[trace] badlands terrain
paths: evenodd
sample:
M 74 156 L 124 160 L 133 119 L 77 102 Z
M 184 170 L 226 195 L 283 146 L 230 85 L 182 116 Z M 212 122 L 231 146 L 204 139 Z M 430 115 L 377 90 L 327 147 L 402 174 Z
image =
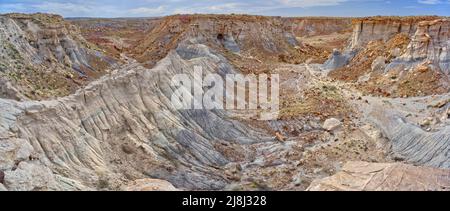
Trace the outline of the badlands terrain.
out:
M 443 17 L 393 17 L 337 18 L 318 17 L 288 18 L 239 15 L 177 15 L 159 18 L 121 19 L 64 19 L 59 15 L 39 14 L 0 14 L 0 190 L 312 190 L 450 190 L 450 19 Z M 201 66 L 204 73 L 231 74 L 280 74 L 280 114 L 276 120 L 261 121 L 250 111 L 216 110 L 176 110 L 171 103 L 171 96 L 175 88 L 169 83 L 175 74 L 193 74 L 194 66 Z

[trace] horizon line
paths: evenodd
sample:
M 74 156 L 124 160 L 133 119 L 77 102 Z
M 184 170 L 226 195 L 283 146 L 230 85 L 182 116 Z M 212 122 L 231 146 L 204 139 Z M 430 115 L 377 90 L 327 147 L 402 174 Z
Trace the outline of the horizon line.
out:
M 222 15 L 229 16 L 237 15 L 235 16 L 243 16 L 266 17 L 290 18 L 340 18 L 344 19 L 357 18 L 382 17 L 435 17 L 450 18 L 450 16 L 445 16 L 425 14 L 419 15 L 382 15 L 360 16 L 325 16 L 321 15 L 313 16 L 315 15 L 299 16 L 285 16 L 267 15 L 263 15 L 243 13 L 190 13 L 186 14 L 178 13 L 171 14 L 158 16 L 135 16 L 137 17 L 129 16 L 116 17 L 86 16 L 68 16 L 66 17 L 60 14 L 55 13 L 39 12 L 32 12 L 28 13 L 24 12 L 11 12 L 9 13 L 0 13 L 0 17 L 1 16 L 12 14 L 20 14 L 31 15 L 38 14 L 57 15 L 62 17 L 65 19 L 144 19 L 155 18 L 153 19 L 175 16 L 184 15 L 188 16 L 203 15 L 210 15 L 214 16 L 214 15 L 218 16 Z

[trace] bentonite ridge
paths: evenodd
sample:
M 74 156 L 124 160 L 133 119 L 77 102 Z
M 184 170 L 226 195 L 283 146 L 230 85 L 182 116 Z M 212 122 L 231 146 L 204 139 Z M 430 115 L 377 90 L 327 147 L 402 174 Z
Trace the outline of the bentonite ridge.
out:
M 194 111 L 178 111 L 171 105 L 170 98 L 173 89 L 170 85 L 171 76 L 178 73 L 187 73 L 196 65 L 204 67 L 204 72 L 216 72 L 217 68 L 225 74 L 234 70 L 219 57 L 209 52 L 206 46 L 192 44 L 189 52 L 181 48 L 177 51 L 183 51 L 183 59 L 177 52 L 172 52 L 152 69 L 146 69 L 134 63 L 126 65 L 82 89 L 73 95 L 53 101 L 33 102 L 22 103 L 5 101 L 3 108 L 11 111 L 11 116 L 1 117 L 8 121 L 2 128 L 6 136 L 15 137 L 10 150 L 12 160 L 6 160 L 5 183 L 7 187 L 13 190 L 25 189 L 30 190 L 45 188 L 38 182 L 33 180 L 54 181 L 48 188 L 60 189 L 63 185 L 70 186 L 65 188 L 81 189 L 76 182 L 72 188 L 67 182 L 68 178 L 83 180 L 86 187 L 97 188 L 99 177 L 109 181 L 124 180 L 145 175 L 163 178 L 182 188 L 193 189 L 223 189 L 227 180 L 219 169 L 230 161 L 215 149 L 214 142 L 221 140 L 233 140 L 238 144 L 248 144 L 264 141 L 262 134 L 238 122 L 228 119 L 224 112 Z M 18 176 L 24 177 L 29 175 L 14 175 L 14 169 L 23 165 L 46 169 L 46 165 L 58 173 L 60 181 L 45 180 L 37 176 L 28 178 L 27 184 L 14 183 Z M 27 151 L 22 154 L 22 147 L 27 147 Z M 83 178 L 90 178 L 86 182 Z
M 444 17 L 381 17 L 353 19 L 349 18 L 290 18 L 236 15 L 179 15 L 150 19 L 72 19 L 68 21 L 59 16 L 42 14 L 9 14 L 0 16 L 0 74 L 0 190 L 313 190 L 447 190 L 450 186 L 450 108 L 448 90 L 450 50 L 449 32 L 450 22 Z M 173 76 L 184 73 L 193 78 L 195 68 L 201 67 L 204 74 L 215 73 L 223 77 L 228 74 L 280 74 L 280 109 L 278 118 L 269 121 L 259 119 L 258 112 L 243 110 L 179 110 L 172 105 L 171 97 L 176 88 L 171 82 Z
M 0 96 L 4 98 L 17 99 L 42 99 L 66 95 L 78 88 L 80 84 L 87 84 L 85 78 L 98 75 L 106 68 L 114 64 L 114 60 L 105 56 L 90 45 L 84 39 L 80 34 L 75 26 L 66 23 L 61 16 L 41 14 L 32 15 L 18 14 L 8 14 L 10 15 L 0 16 L 0 39 L 2 47 L 0 51 L 2 58 L 0 62 L 0 70 L 2 74 L 0 80 L 5 86 L 0 86 Z
M 370 115 L 370 119 L 380 128 L 391 142 L 392 146 L 392 150 L 396 155 L 398 159 L 406 160 L 409 163 L 417 165 L 449 169 L 450 155 L 450 144 L 449 140 L 450 136 L 446 113 L 448 106 L 438 109 L 439 111 L 444 113 L 439 127 L 433 129 L 425 128 L 407 121 L 403 110 L 398 110 L 387 105 L 378 104 L 374 102 L 371 109 Z M 418 103 L 416 112 L 419 112 L 421 106 L 425 106 Z M 445 100 L 449 95 L 441 97 Z M 410 110 L 407 112 L 415 112 Z

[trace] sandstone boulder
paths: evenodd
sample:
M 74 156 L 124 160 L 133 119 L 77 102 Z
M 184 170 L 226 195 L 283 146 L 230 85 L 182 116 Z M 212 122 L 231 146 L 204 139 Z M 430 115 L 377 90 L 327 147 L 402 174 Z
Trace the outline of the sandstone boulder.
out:
M 386 67 L 386 59 L 387 58 L 380 56 L 376 58 L 373 62 L 371 66 L 372 71 L 384 71 L 384 70 Z
M 46 190 L 52 190 L 56 189 L 56 182 L 53 174 L 51 170 L 46 167 L 32 163 L 25 162 L 21 162 L 16 169 L 5 172 L 4 184 L 9 190 L 14 191 L 23 191 Z
M 174 187 L 171 183 L 168 182 L 163 180 L 153 179 L 141 179 L 132 182 L 125 187 L 124 188 L 125 191 L 178 191 L 178 189 Z
M 342 171 L 333 176 L 326 178 L 313 181 L 313 182 L 308 189 L 310 191 L 440 191 L 449 190 L 450 186 L 450 170 L 445 170 L 423 167 L 415 167 L 410 165 L 390 163 L 392 164 L 383 164 L 360 162 L 350 162 L 343 166 Z
M 334 118 L 330 118 L 325 121 L 323 125 L 323 129 L 324 129 L 328 131 L 334 131 L 342 127 L 342 122 L 339 120 Z

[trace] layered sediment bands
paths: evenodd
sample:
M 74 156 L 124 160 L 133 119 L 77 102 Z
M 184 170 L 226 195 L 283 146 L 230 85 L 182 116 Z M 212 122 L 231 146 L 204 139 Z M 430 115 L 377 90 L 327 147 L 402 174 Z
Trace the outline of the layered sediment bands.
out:
M 334 70 L 330 76 L 341 80 L 356 82 L 361 90 L 367 93 L 389 97 L 418 96 L 437 94 L 443 94 L 449 90 L 449 63 L 450 59 L 449 36 L 450 21 L 444 17 L 401 17 L 395 18 L 384 17 L 374 18 L 357 19 L 353 21 L 354 28 L 351 43 L 342 55 L 334 53 L 324 67 L 324 69 Z
M 1 86 L 4 91 L 0 92 L 0 96 L 13 99 L 39 99 L 50 98 L 56 96 L 65 96 L 79 88 L 79 84 L 84 84 L 86 80 L 78 78 L 93 79 L 101 75 L 106 68 L 116 62 L 104 56 L 88 43 L 84 39 L 76 27 L 65 22 L 61 16 L 42 14 L 33 14 L 29 15 L 21 14 L 10 14 L 0 16 L 0 71 L 2 80 L 9 81 L 18 93 L 15 95 L 12 88 L 4 87 L 2 82 Z
M 418 24 L 423 21 L 431 21 L 436 20 L 441 18 L 434 16 L 430 16 L 426 17 L 372 17 L 356 19 L 353 20 L 353 34 L 351 44 L 352 48 L 364 47 L 366 45 L 371 41 L 382 40 L 385 42 L 387 41 L 396 35 L 402 33 L 412 36 L 415 34 L 418 28 Z
M 361 19 L 355 31 L 354 46 L 350 45 L 345 53 L 335 52 L 325 68 L 349 67 L 335 72 L 348 74 L 354 84 L 343 83 L 328 79 L 322 72 L 323 65 L 313 63 L 309 56 L 323 57 L 331 48 L 316 48 L 309 44 L 342 46 L 349 33 L 331 32 L 346 24 L 347 19 L 337 21 L 338 28 L 328 29 L 335 19 L 317 20 L 298 19 L 292 26 L 286 18 L 237 15 L 180 15 L 153 20 L 115 20 L 110 23 L 119 25 L 109 28 L 108 23 L 85 20 L 79 23 L 86 28 L 92 42 L 109 44 L 104 49 L 121 61 L 102 77 L 81 88 L 102 69 L 95 58 L 109 60 L 95 50 L 58 16 L 15 14 L 1 17 L 0 37 L 4 48 L 0 48 L 1 63 L 0 92 L 17 100 L 0 99 L 0 190 L 304 190 L 314 179 L 327 177 L 341 169 L 344 162 L 355 160 L 386 163 L 400 161 L 410 164 L 428 166 L 424 168 L 398 164 L 349 163 L 337 176 L 314 182 L 309 190 L 441 190 L 448 185 L 448 171 L 429 168 L 450 168 L 448 127 L 443 127 L 449 123 L 448 96 L 413 98 L 400 94 L 402 98 L 384 98 L 369 96 L 354 89 L 372 85 L 381 85 L 394 96 L 395 89 L 430 94 L 424 90 L 435 91 L 434 78 L 421 83 L 426 76 L 442 76 L 446 74 L 427 74 L 445 70 L 448 57 L 448 22 L 440 18 L 383 18 Z M 193 77 L 195 67 L 201 67 L 204 74 L 260 73 L 280 75 L 280 118 L 272 121 L 257 121 L 258 110 L 227 111 L 219 110 L 177 110 L 171 103 L 172 94 L 177 88 L 170 83 L 175 74 L 186 74 Z M 426 117 L 433 119 L 426 131 L 404 121 L 417 122 Z M 74 93 L 60 91 L 57 87 L 67 87 L 67 83 L 55 82 L 73 82 Z M 106 41 L 98 40 L 95 31 L 98 23 L 103 31 L 99 33 Z M 63 96 L 53 100 L 39 101 L 18 101 Z M 401 64 L 392 71 L 393 64 Z M 297 45 L 297 39 L 306 41 Z
M 433 132 L 428 132 L 424 130 L 416 125 L 407 122 L 393 111 L 387 110 L 374 109 L 370 114 L 373 118 L 372 119 L 391 142 L 393 152 L 396 158 L 417 165 L 450 169 L 450 127 L 445 127 Z
M 402 164 L 381 164 L 361 162 L 349 162 L 342 167 L 342 171 L 333 176 L 323 179 L 315 180 L 308 189 L 310 191 L 447 191 L 450 187 L 450 171 L 423 167 L 418 167 Z
M 381 19 L 383 20 L 371 19 L 365 19 L 361 20 L 353 20 L 353 34 L 351 44 L 351 48 L 363 47 L 371 41 L 380 40 L 387 41 L 396 35 L 400 33 L 405 33 L 412 36 L 417 29 L 416 25 L 418 20 L 410 20 L 410 21 L 398 19 L 389 20 Z
M 10 37 L 9 41 L 16 47 L 19 53 L 24 54 L 23 57 L 30 59 L 35 63 L 39 64 L 47 62 L 59 63 L 68 66 L 81 73 L 86 74 L 82 71 L 95 70 L 98 68 L 92 65 L 91 57 L 99 56 L 99 54 L 88 48 L 93 48 L 90 44 L 85 41 L 78 28 L 64 21 L 62 16 L 41 14 L 28 15 L 22 14 L 10 14 L 2 17 L 5 28 L 4 32 L 6 37 Z
M 444 19 L 437 17 L 419 17 L 415 18 L 383 19 L 378 19 L 374 18 L 370 19 L 356 20 L 353 22 L 354 27 L 351 45 L 352 49 L 364 48 L 370 42 L 380 40 L 387 42 L 399 34 L 404 34 L 410 37 L 410 43 L 405 51 L 396 53 L 398 55 L 393 55 L 392 64 L 387 66 L 387 71 L 399 65 L 405 65 L 404 69 L 408 69 L 427 61 L 434 65 L 442 71 L 448 74 L 449 70 L 449 41 L 449 34 L 450 22 L 448 19 Z
M 352 48 L 359 50 L 355 57 L 349 62 L 349 67 L 336 70 L 333 74 L 337 76 L 338 74 L 347 75 L 357 79 L 359 88 L 370 93 L 382 94 L 388 96 L 399 96 L 404 97 L 422 95 L 430 95 L 436 93 L 442 93 L 448 91 L 448 85 L 449 20 L 437 17 L 427 18 L 403 18 L 391 20 L 369 19 L 356 22 L 352 44 Z M 450 131 L 448 126 L 443 126 L 435 130 L 427 131 L 411 123 L 406 122 L 400 110 L 389 109 L 381 105 L 376 105 L 370 113 L 371 118 L 390 141 L 395 158 L 412 164 L 440 168 L 450 168 Z M 412 101 L 405 101 L 405 105 L 416 103 Z M 408 41 L 406 46 L 404 41 Z M 392 98 L 392 102 L 397 101 Z
M 91 43 L 94 44 L 106 52 L 106 54 L 114 57 L 120 59 L 120 54 L 125 52 L 127 48 L 132 48 L 141 44 L 141 41 L 145 35 L 153 29 L 162 18 L 120 18 L 108 19 L 98 18 L 100 19 L 92 18 L 67 18 L 66 20 L 70 23 L 80 28 L 81 33 L 86 40 Z
M 177 15 L 173 16 L 165 17 L 149 34 L 143 41 L 141 45 L 132 50 L 134 56 L 139 61 L 147 63 L 151 63 L 157 61 L 159 57 L 164 57 L 168 51 L 175 48 L 180 41 L 187 39 L 195 39 L 200 42 L 206 44 L 212 48 L 238 54 L 242 54 L 247 53 L 255 57 L 278 59 L 278 55 L 282 53 L 296 53 L 295 47 L 298 43 L 295 37 L 290 31 L 286 29 L 282 18 L 256 16 L 234 15 Z
M 440 20 L 428 21 L 424 21 L 419 23 L 410 43 L 404 55 L 403 55 L 398 59 L 393 61 L 392 68 L 400 63 L 409 63 L 413 65 L 417 65 L 424 61 L 429 62 L 429 65 L 439 69 L 447 75 L 450 74 L 450 20 L 446 19 L 438 19 Z
M 176 51 L 172 51 L 152 69 L 146 69 L 135 63 L 130 63 L 80 90 L 73 95 L 52 101 L 19 103 L 14 101 L 0 100 L 2 107 L 0 138 L 3 144 L 12 145 L 7 152 L 0 151 L 1 162 L 0 168 L 5 174 L 5 185 L 7 189 L 31 190 L 46 186 L 52 189 L 117 189 L 125 182 L 149 177 L 167 180 L 180 189 L 204 189 L 208 190 L 221 189 L 228 183 L 221 168 L 230 161 L 214 146 L 220 143 L 240 144 L 244 147 L 248 144 L 264 141 L 273 141 L 273 138 L 264 138 L 264 134 L 227 117 L 226 113 L 219 111 L 195 110 L 175 110 L 170 100 L 174 87 L 170 86 L 171 77 L 178 73 L 192 74 L 194 66 L 202 66 L 204 73 L 218 72 L 231 73 L 232 69 L 222 57 L 210 52 L 206 46 L 195 44 L 186 45 L 193 54 L 181 57 Z M 17 177 L 27 178 L 26 185 L 15 184 Z M 29 171 L 33 168 L 43 170 L 39 175 Z M 14 179 L 11 175 L 16 174 L 17 169 L 23 169 L 22 173 Z M 48 181 L 44 186 L 42 181 Z

